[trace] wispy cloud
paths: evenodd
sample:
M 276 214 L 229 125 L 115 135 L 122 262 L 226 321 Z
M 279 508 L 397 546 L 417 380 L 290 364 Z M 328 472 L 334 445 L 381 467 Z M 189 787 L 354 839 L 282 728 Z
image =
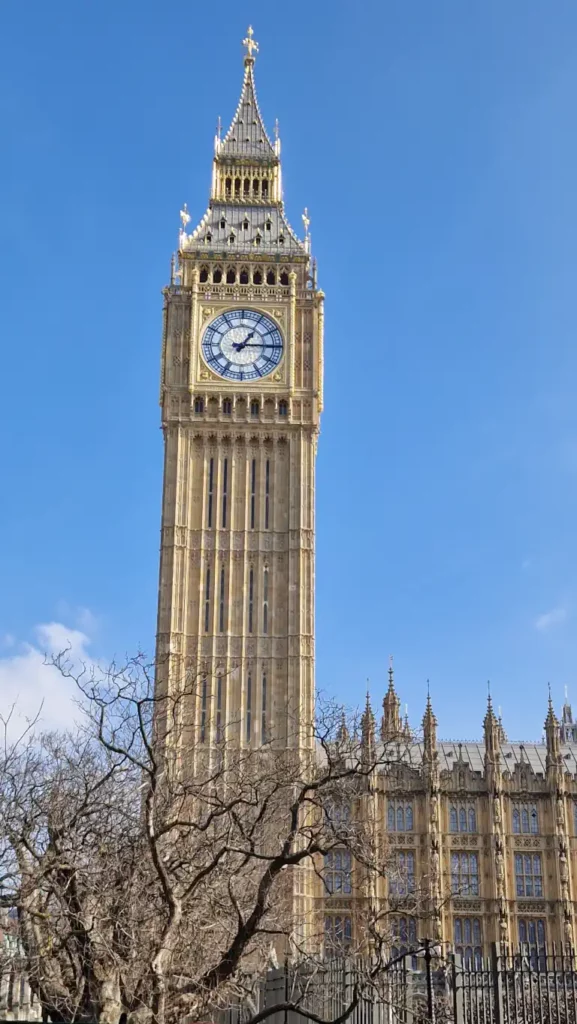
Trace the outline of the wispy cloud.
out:
M 568 612 L 566 608 L 562 606 L 558 606 L 538 616 L 534 624 L 535 628 L 541 632 L 545 632 L 556 626 L 563 624 L 568 619 Z
M 91 639 L 83 632 L 58 622 L 38 625 L 34 630 L 35 642 L 16 645 L 16 651 L 12 648 L 9 656 L 0 657 L 0 714 L 5 717 L 14 706 L 13 717 L 16 728 L 38 717 L 38 729 L 56 729 L 70 727 L 76 716 L 77 710 L 73 698 L 77 695 L 73 681 L 65 679 L 55 667 L 45 663 L 47 658 L 68 648 L 70 660 L 76 664 L 83 662 L 89 667 L 94 663 L 87 650 Z

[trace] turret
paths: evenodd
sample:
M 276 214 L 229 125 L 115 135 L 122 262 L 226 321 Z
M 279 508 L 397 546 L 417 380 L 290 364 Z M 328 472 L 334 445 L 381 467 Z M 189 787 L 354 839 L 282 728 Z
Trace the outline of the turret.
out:
M 370 763 L 374 761 L 375 751 L 375 717 L 372 709 L 369 692 L 367 690 L 365 709 L 361 717 L 360 726 L 361 724 L 361 743 L 363 760 Z
M 491 696 L 489 692 L 487 703 L 487 709 L 483 725 L 484 731 L 485 753 L 485 764 L 497 765 L 499 761 L 501 750 L 501 738 L 503 734 L 502 726 L 494 713 Z
M 384 743 L 386 743 L 399 738 L 403 730 L 400 709 L 400 700 L 395 690 L 393 666 L 391 657 L 389 667 L 389 684 L 387 692 L 383 700 L 383 714 L 381 726 L 381 737 Z
M 547 752 L 546 757 L 546 766 L 548 772 L 559 767 L 562 763 L 561 758 L 560 728 L 558 720 L 555 715 L 550 691 L 549 693 L 548 706 L 548 713 L 545 722 L 545 732 Z
M 430 693 L 428 693 L 426 706 L 422 724 L 423 732 L 424 760 L 430 764 L 437 758 L 437 721 L 432 708 Z

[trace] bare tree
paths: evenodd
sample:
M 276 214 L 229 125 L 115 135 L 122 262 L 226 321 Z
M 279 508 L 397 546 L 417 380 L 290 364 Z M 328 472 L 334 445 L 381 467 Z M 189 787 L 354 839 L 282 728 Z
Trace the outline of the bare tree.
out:
M 392 965 L 390 916 L 374 897 L 375 880 L 387 870 L 387 845 L 369 805 L 373 778 L 391 758 L 333 704 L 321 708 L 306 751 L 276 748 L 274 735 L 261 748 L 239 746 L 231 730 L 219 730 L 218 742 L 194 748 L 191 713 L 197 699 L 197 680 L 184 680 L 171 695 L 155 695 L 152 673 L 141 655 L 103 673 L 76 671 L 65 652 L 53 662 L 79 685 L 79 723 L 70 733 L 36 735 L 32 728 L 16 742 L 3 742 L 0 789 L 0 900 L 17 914 L 18 930 L 30 985 L 53 1022 L 92 1021 L 115 1024 L 122 1019 L 168 1024 L 185 1017 L 192 1022 L 211 1018 L 225 1006 L 241 1002 L 250 1006 L 256 983 L 271 965 L 288 956 L 300 969 L 300 984 L 273 1006 L 253 1009 L 253 1024 L 280 1010 L 298 1008 L 314 1021 L 323 1019 L 307 1003 L 307 986 L 326 966 L 321 956 L 322 900 L 324 858 L 334 850 L 349 850 L 356 872 L 356 914 L 363 940 L 351 952 L 365 958 L 345 1001 L 331 1019 L 338 1023 L 350 1015 L 369 986 L 375 986 Z M 341 809 L 365 800 L 365 813 L 350 815 Z

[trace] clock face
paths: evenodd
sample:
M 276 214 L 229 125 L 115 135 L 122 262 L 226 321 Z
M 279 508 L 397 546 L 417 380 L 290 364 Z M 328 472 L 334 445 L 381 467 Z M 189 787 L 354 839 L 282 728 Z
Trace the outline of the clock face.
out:
M 283 352 L 283 340 L 280 330 L 274 321 L 258 311 L 247 309 L 238 309 L 224 312 L 211 322 L 205 330 L 202 340 L 202 350 L 204 358 L 211 369 L 223 378 L 239 381 L 247 381 L 265 377 L 279 365 Z

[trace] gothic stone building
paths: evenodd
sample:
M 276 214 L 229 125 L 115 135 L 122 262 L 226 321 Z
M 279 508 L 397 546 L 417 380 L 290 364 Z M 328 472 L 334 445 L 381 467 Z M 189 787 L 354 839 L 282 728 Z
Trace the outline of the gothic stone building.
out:
M 571 707 L 566 701 L 559 723 L 550 698 L 542 742 L 509 742 L 489 697 L 481 742 L 438 741 L 437 722 L 428 697 L 418 742 L 411 734 L 407 720 L 402 721 L 391 667 L 379 735 L 369 701 L 362 718 L 362 740 L 376 751 L 384 749 L 392 764 L 378 773 L 371 783 L 372 817 L 382 825 L 390 852 L 390 877 L 379 881 L 376 899 L 395 908 L 395 929 L 399 947 L 426 937 L 461 952 L 471 963 L 485 955 L 492 941 L 528 945 L 534 955 L 549 943 L 574 947 L 577 832 L 577 747 Z M 349 942 L 355 938 L 355 870 L 344 850 L 336 871 L 334 855 L 329 856 L 329 892 L 324 896 L 325 930 L 328 941 Z M 427 894 L 424 903 L 410 896 L 419 892 Z
M 317 286 L 305 211 L 303 240 L 291 228 L 283 205 L 280 138 L 269 139 L 258 105 L 254 81 L 256 43 L 249 28 L 240 100 L 228 132 L 215 138 L 209 206 L 195 228 L 189 232 L 190 215 L 184 206 L 178 251 L 165 293 L 160 395 L 165 448 L 157 645 L 157 682 L 161 692 L 189 666 L 206 676 L 187 713 L 192 725 L 191 759 L 218 740 L 221 728 L 234 728 L 239 745 L 259 745 L 274 733 L 276 741 L 299 750 L 308 744 L 314 711 L 314 503 L 316 447 L 323 399 L 323 293 Z M 491 940 L 573 943 L 575 935 L 574 876 L 577 790 L 576 733 L 567 705 L 560 727 L 549 707 L 545 745 L 508 743 L 490 704 L 484 721 L 484 743 L 439 743 L 430 701 L 423 722 L 422 742 L 414 742 L 401 716 L 391 677 L 379 742 L 403 742 L 405 752 L 399 765 L 372 781 L 373 815 L 383 824 L 403 876 L 408 910 L 398 917 L 399 943 L 407 943 L 420 932 L 477 956 Z M 324 891 L 317 892 L 327 944 L 352 940 L 355 930 L 355 876 L 347 855 L 336 852 L 326 862 Z M 429 918 L 419 921 L 411 912 L 411 891 L 422 882 L 428 887 Z M 373 713 L 367 708 L 363 722 L 366 742 L 377 743 Z M 375 895 L 384 902 L 391 898 L 392 880 Z M 287 723 L 302 722 L 301 734 Z

